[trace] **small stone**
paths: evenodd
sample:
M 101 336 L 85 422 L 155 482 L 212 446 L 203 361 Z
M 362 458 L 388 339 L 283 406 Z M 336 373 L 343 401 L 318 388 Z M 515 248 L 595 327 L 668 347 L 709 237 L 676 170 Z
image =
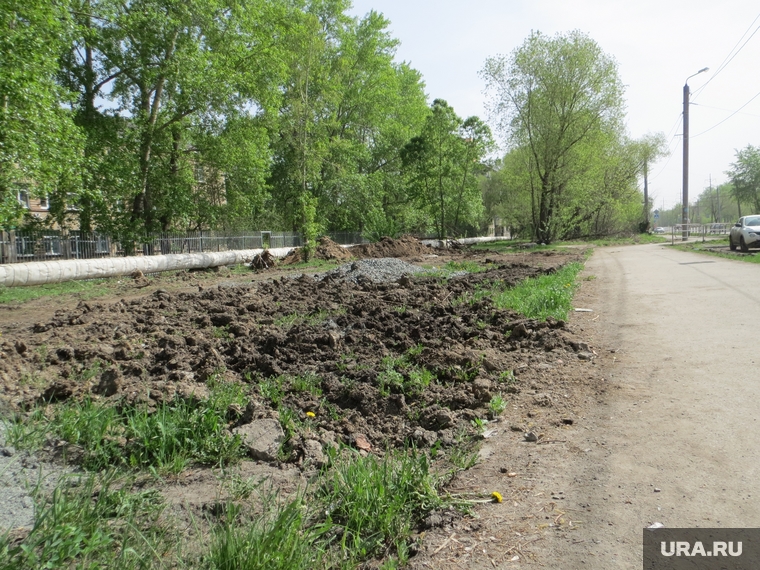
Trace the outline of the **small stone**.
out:
M 592 359 L 594 355 L 592 353 L 588 352 L 579 352 L 577 355 L 578 359 L 581 360 L 588 361 L 592 360 Z
M 537 442 L 538 440 L 538 436 L 533 432 L 527 432 L 523 434 L 525 441 L 530 442 Z
M 316 440 L 311 439 L 305 441 L 303 446 L 305 458 L 312 463 L 315 467 L 320 468 L 325 464 L 327 460 L 323 450 L 321 442 Z
M 662 492 L 661 491 L 661 489 L 660 488 L 656 488 L 655 486 L 654 491 L 656 493 Z
M 285 435 L 278 420 L 271 419 L 262 419 L 234 429 L 233 433 L 241 436 L 243 443 L 247 448 L 250 456 L 256 459 L 267 461 L 276 461 L 280 445 L 285 441 Z
M 367 452 L 371 451 L 372 447 L 368 439 L 362 434 L 355 434 L 353 437 L 354 444 L 359 450 Z

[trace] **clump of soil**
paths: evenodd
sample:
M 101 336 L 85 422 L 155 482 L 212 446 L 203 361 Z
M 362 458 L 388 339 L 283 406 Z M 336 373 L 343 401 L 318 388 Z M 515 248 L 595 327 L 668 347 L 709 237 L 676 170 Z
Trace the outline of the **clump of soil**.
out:
M 411 257 L 429 254 L 433 253 L 432 248 L 423 244 L 415 238 L 407 235 L 396 239 L 385 237 L 378 242 L 353 246 L 349 250 L 354 257 L 361 258 L 405 257 Z
M 233 415 L 231 427 L 266 418 L 281 419 L 286 410 L 300 422 L 290 444 L 290 461 L 300 462 L 317 439 L 324 445 L 345 444 L 381 450 L 388 446 L 454 444 L 459 434 L 475 431 L 473 420 L 489 416 L 494 395 L 517 394 L 527 386 L 542 397 L 528 395 L 528 404 L 552 408 L 558 422 L 573 404 L 565 375 L 575 367 L 589 365 L 587 351 L 559 321 L 536 322 L 508 310 L 496 309 L 487 298 L 471 301 L 470 294 L 492 283 L 511 285 L 555 269 L 551 266 L 505 262 L 490 270 L 453 279 L 403 277 L 394 282 L 319 280 L 307 275 L 189 292 L 158 290 L 142 298 L 112 303 L 81 302 L 75 310 L 59 310 L 49 319 L 3 339 L 0 349 L 0 396 L 17 408 L 29 408 L 37 402 L 89 398 L 151 407 L 176 397 L 203 398 L 208 380 L 222 376 L 228 381 L 244 384 L 251 400 L 247 408 Z M 551 260 L 557 265 L 578 258 L 572 254 Z
M 352 254 L 345 248 L 333 241 L 328 236 L 324 236 L 318 239 L 316 248 L 312 255 L 312 259 L 316 259 L 330 261 L 342 261 L 352 259 Z M 291 264 L 303 262 L 303 248 L 295 248 L 282 260 L 282 264 L 286 265 Z
M 276 266 L 276 259 L 269 250 L 265 250 L 260 254 L 254 256 L 250 264 L 251 269 L 256 270 L 265 270 Z

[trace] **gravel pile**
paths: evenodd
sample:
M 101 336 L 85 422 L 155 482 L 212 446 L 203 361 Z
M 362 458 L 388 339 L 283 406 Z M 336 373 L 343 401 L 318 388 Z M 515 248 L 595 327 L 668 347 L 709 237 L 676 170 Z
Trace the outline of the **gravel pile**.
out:
M 380 258 L 376 259 L 365 259 L 345 264 L 328 272 L 315 275 L 318 280 L 335 280 L 357 282 L 363 279 L 376 283 L 395 282 L 405 275 L 409 276 L 431 271 L 422 267 L 394 258 Z

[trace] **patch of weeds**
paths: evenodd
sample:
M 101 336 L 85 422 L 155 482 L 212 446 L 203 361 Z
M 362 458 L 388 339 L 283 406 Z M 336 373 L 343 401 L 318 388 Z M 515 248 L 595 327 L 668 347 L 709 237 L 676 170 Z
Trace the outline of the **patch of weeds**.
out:
M 241 524 L 236 515 L 235 509 L 231 509 L 226 521 L 214 531 L 210 548 L 203 560 L 202 567 L 211 570 L 309 570 L 329 567 L 319 540 L 321 535 L 319 526 L 308 526 L 306 504 L 299 498 L 281 507 L 276 506 L 276 500 L 269 501 L 263 514 Z
M 224 465 L 238 460 L 243 454 L 240 437 L 229 433 L 225 419 L 229 403 L 242 401 L 234 389 L 227 387 L 213 391 L 209 400 L 179 399 L 160 404 L 153 412 L 145 407 L 132 406 L 121 409 L 87 399 L 80 402 L 67 402 L 54 407 L 49 419 L 41 409 L 36 410 L 23 425 L 17 424 L 10 427 L 10 439 L 28 446 L 34 442 L 42 443 L 39 433 L 47 431 L 80 449 L 82 467 L 92 471 L 98 471 L 112 467 L 155 470 L 159 472 L 179 473 L 191 461 L 206 465 Z
M 73 281 L 32 286 L 10 287 L 0 286 L 0 304 L 15 303 L 24 303 L 36 299 L 46 297 L 54 297 L 68 295 L 77 295 L 81 298 L 88 299 L 107 294 L 113 289 L 114 282 L 104 279 Z
M 400 305 L 402 306 L 394 307 L 393 310 L 398 314 L 403 314 L 407 312 L 408 310 L 407 306 L 405 305 Z
M 471 424 L 479 434 L 482 434 L 485 430 L 486 424 L 487 426 L 488 421 L 480 418 L 476 418 L 472 420 L 471 419 Z
M 264 479 L 256 479 L 252 477 L 244 478 L 237 474 L 233 474 L 224 481 L 223 485 L 229 494 L 232 500 L 240 501 L 241 500 L 247 500 L 253 493 L 260 488 L 264 481 Z
M 502 413 L 503 413 L 507 406 L 507 401 L 503 398 L 502 394 L 498 394 L 493 396 L 489 402 L 488 407 L 491 418 L 496 418 Z
M 488 267 L 479 265 L 479 264 L 473 261 L 448 261 L 445 266 L 445 270 L 452 272 L 458 272 L 465 271 L 469 273 L 477 273 L 487 271 Z
M 347 560 L 353 565 L 374 557 L 395 554 L 401 564 L 408 562 L 411 536 L 414 526 L 432 510 L 444 505 L 437 492 L 438 479 L 432 471 L 426 454 L 413 451 L 388 453 L 382 459 L 372 455 L 364 457 L 354 454 L 339 460 L 325 473 L 316 493 L 327 514 L 326 524 L 338 527 L 340 531 L 334 540 Z
M 291 389 L 297 393 L 309 393 L 317 397 L 321 396 L 322 394 L 321 384 L 322 380 L 319 376 L 308 372 L 307 374 L 296 376 L 291 380 Z
M 549 317 L 565 321 L 572 308 L 572 300 L 578 285 L 577 276 L 584 266 L 580 263 L 576 262 L 567 265 L 552 274 L 527 279 L 514 287 L 506 289 L 500 292 L 494 291 L 491 296 L 493 304 L 499 309 L 512 309 L 530 318 L 545 320 Z
M 36 371 L 31 372 L 22 374 L 18 382 L 20 387 L 31 387 L 36 389 L 40 389 L 44 387 L 46 383 L 45 379 Z
M 418 356 L 422 354 L 422 353 L 425 349 L 424 345 L 420 344 L 418 344 L 411 348 L 410 348 L 406 351 L 406 355 L 413 358 Z
M 229 331 L 229 325 L 218 327 L 212 327 L 212 336 L 213 338 L 227 341 L 232 339 L 235 337 Z
M 478 450 L 471 445 L 467 446 L 460 445 L 453 447 L 449 455 L 449 460 L 453 466 L 462 471 L 470 469 L 478 463 L 479 457 Z
M 405 355 L 395 357 L 389 356 L 382 359 L 381 364 L 382 369 L 377 376 L 378 387 L 381 394 L 386 397 L 393 392 L 400 393 L 410 396 L 418 395 L 437 378 L 430 370 L 416 365 L 410 362 L 409 356 L 418 356 L 424 348 L 421 344 L 408 350 Z
M 34 526 L 30 532 L 21 542 L 13 543 L 0 536 L 0 567 L 11 569 L 64 568 L 120 568 L 127 569 L 171 565 L 173 552 L 177 544 L 160 521 L 163 504 L 159 492 L 152 490 L 132 491 L 130 483 L 116 480 L 112 475 L 99 476 L 91 475 L 76 483 L 64 478 L 50 496 L 45 495 L 39 486 L 34 492 L 36 506 Z
M 514 371 L 510 370 L 505 370 L 500 373 L 498 377 L 498 382 L 504 384 L 508 386 L 513 386 L 516 382 L 516 378 L 514 374 Z
M 270 401 L 274 408 L 279 408 L 285 395 L 285 389 L 284 385 L 285 379 L 284 375 L 263 379 L 259 383 L 259 389 L 261 396 Z
M 46 442 L 48 431 L 47 427 L 48 421 L 45 415 L 45 409 L 42 407 L 36 407 L 25 420 L 17 416 L 11 420 L 4 422 L 6 430 L 5 436 L 8 443 L 18 449 L 38 449 Z
M 458 431 L 455 438 L 455 444 L 452 448 L 449 454 L 449 462 L 459 471 L 467 470 L 476 465 L 479 459 L 478 446 L 467 433 L 466 429 L 462 427 Z M 479 419 L 481 426 L 483 425 L 483 421 Z

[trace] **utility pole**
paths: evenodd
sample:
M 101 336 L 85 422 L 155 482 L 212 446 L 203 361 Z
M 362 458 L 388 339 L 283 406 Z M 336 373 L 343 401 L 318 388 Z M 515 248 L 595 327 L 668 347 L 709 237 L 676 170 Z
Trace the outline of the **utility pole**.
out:
M 690 90 L 688 84 L 689 79 L 701 73 L 708 71 L 709 68 L 705 67 L 687 78 L 683 88 L 683 187 L 682 212 L 682 222 L 683 226 L 682 241 L 688 240 L 689 206 L 689 191 L 688 187 L 689 183 L 689 104 Z
M 683 161 L 682 184 L 682 241 L 687 241 L 688 237 L 688 227 L 689 219 L 688 204 L 689 194 L 688 190 L 689 176 L 689 104 L 690 90 L 687 82 L 683 88 Z
M 645 231 L 649 231 L 649 217 L 648 178 L 648 166 L 646 158 L 644 164 L 644 211 Z

